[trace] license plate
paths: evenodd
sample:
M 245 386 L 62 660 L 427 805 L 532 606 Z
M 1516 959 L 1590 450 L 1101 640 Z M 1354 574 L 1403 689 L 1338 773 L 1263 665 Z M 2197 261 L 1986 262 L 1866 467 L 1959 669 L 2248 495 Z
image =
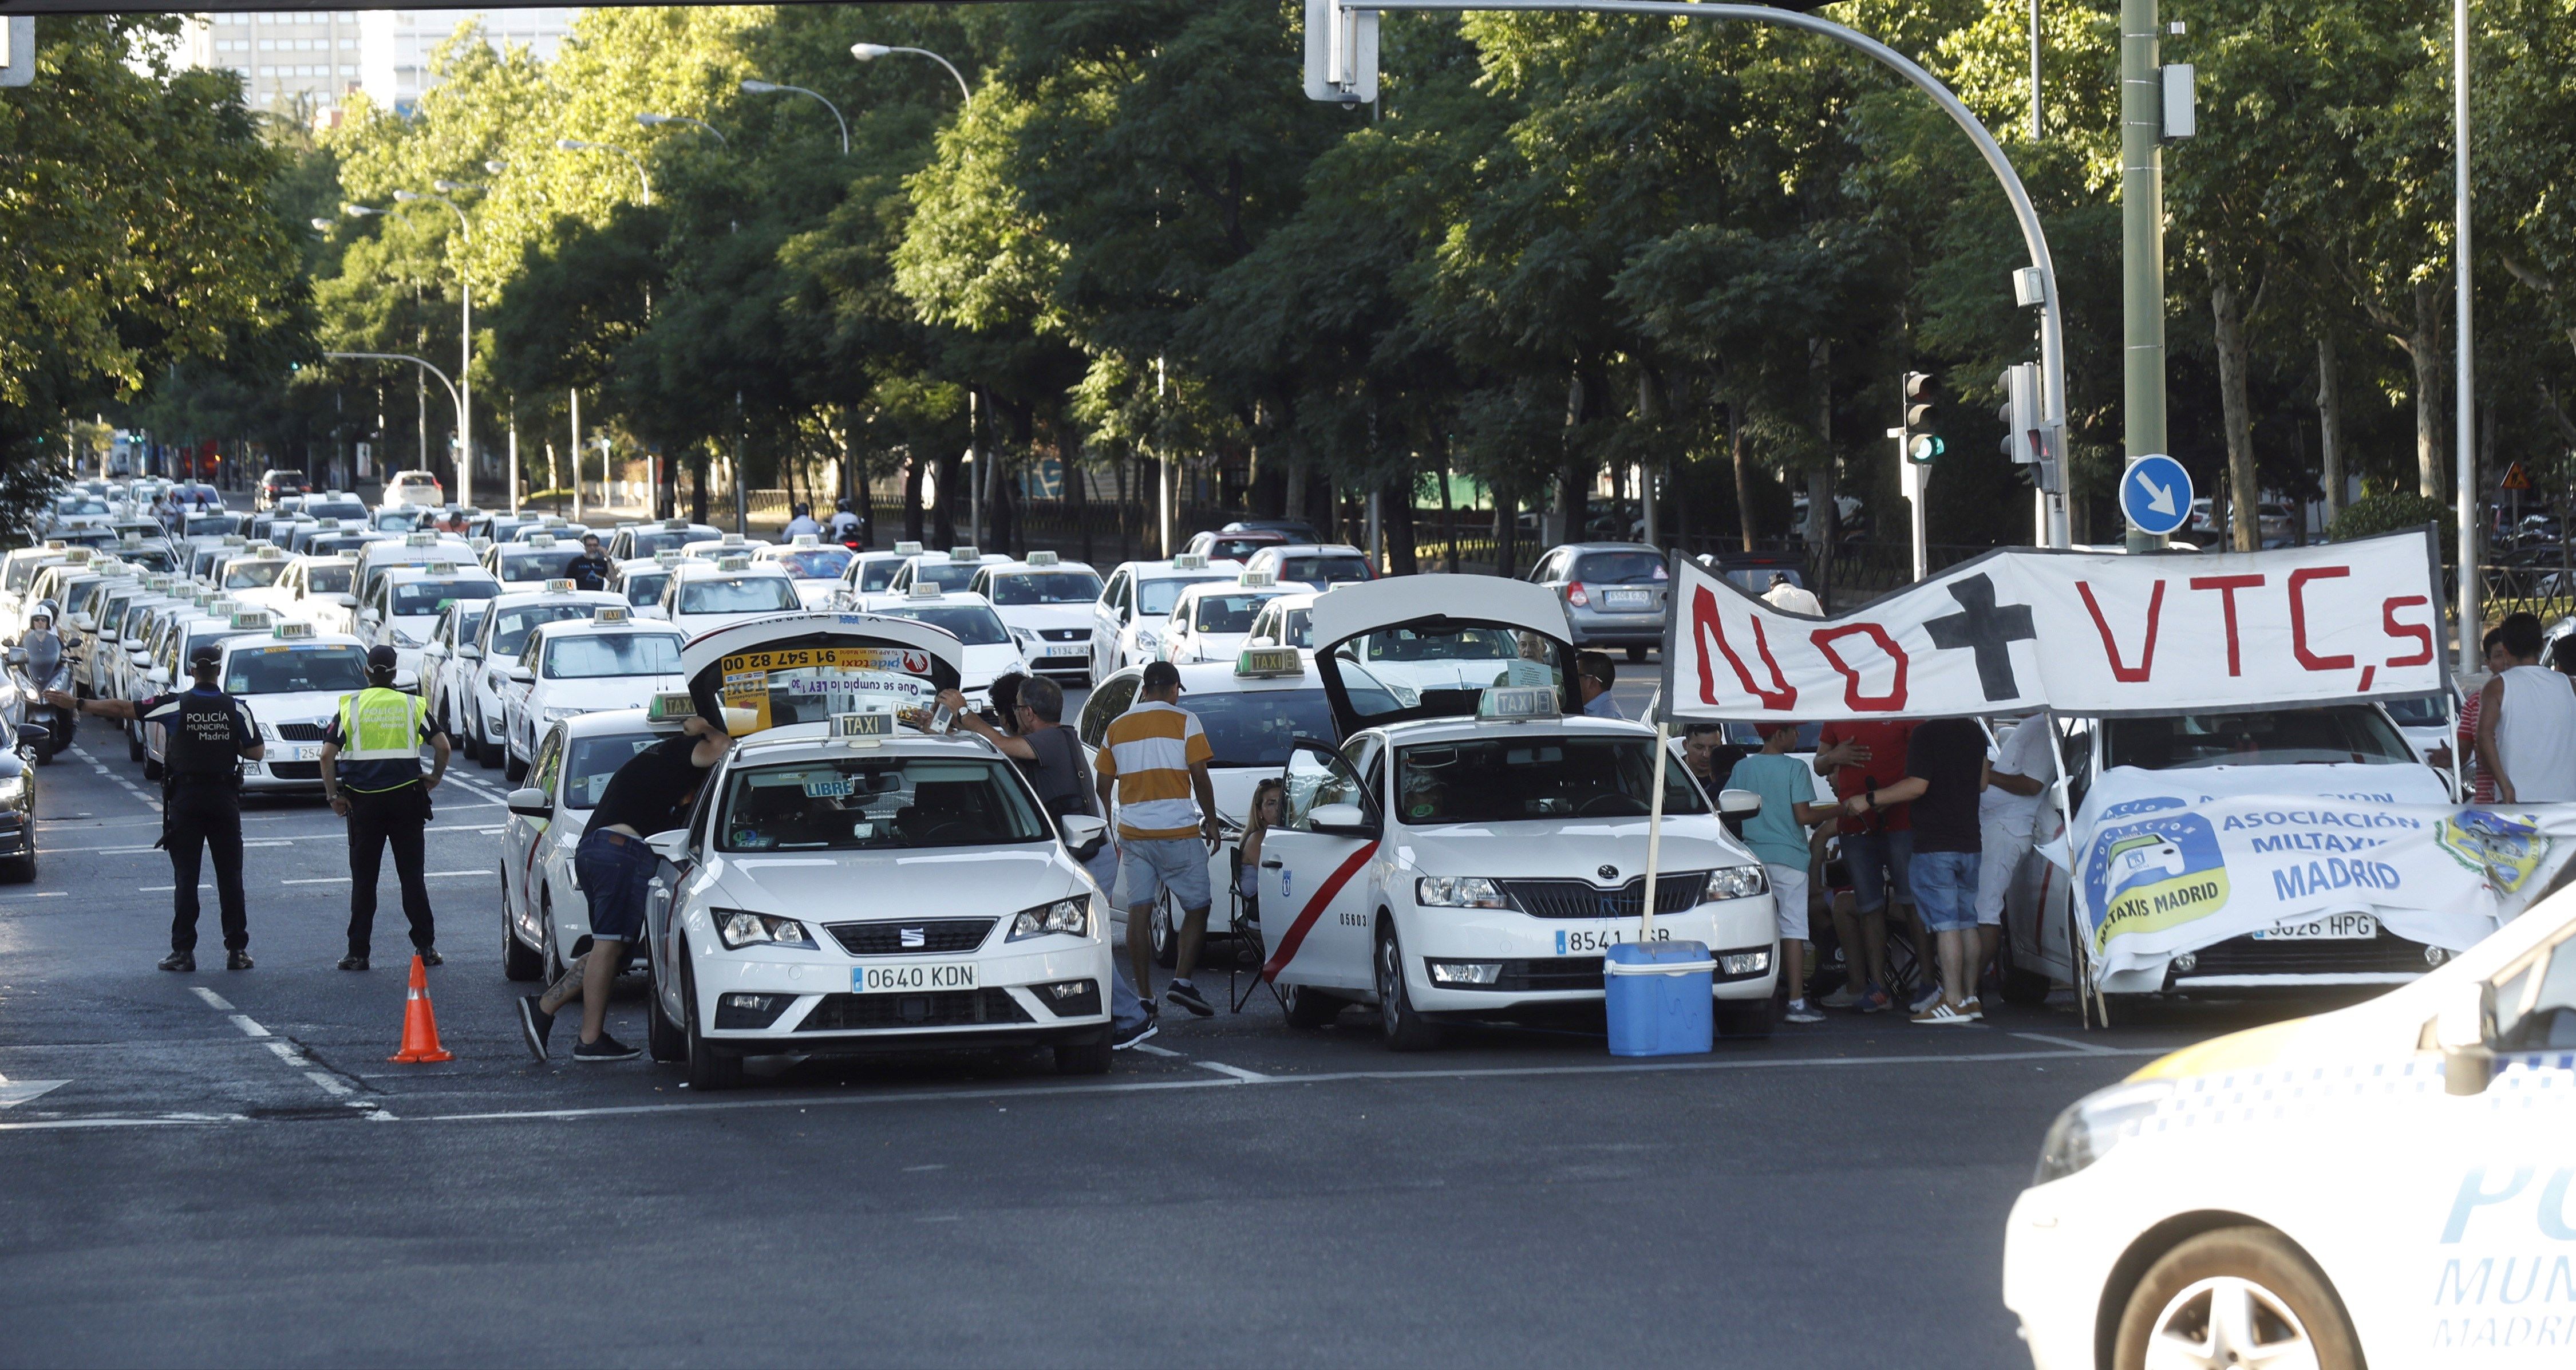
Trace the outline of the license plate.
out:
M 1645 590 L 1614 590 L 1605 592 L 1605 607 L 1613 609 L 1625 609 L 1642 610 L 1652 608 L 1652 592 Z
M 2294 924 L 2287 924 L 2253 932 L 2253 938 L 2265 941 L 2371 939 L 2378 937 L 2379 927 L 2375 916 L 2359 913 L 2342 913 Z
M 971 961 L 912 962 L 853 967 L 852 987 L 853 993 L 913 993 L 976 989 L 979 985 L 977 964 Z
M 1079 644 L 1049 646 L 1045 654 L 1052 657 L 1084 656 L 1087 652 L 1087 647 Z
M 283 759 L 291 761 L 304 761 L 314 759 L 318 754 L 318 748 L 307 746 L 288 746 L 283 749 L 285 755 Z
M 1589 952 L 1596 953 L 1605 951 L 1610 946 L 1630 941 L 1624 928 L 1605 929 L 1558 929 L 1556 935 L 1556 955 L 1563 956 Z M 1654 940 L 1660 943 L 1672 940 L 1669 929 L 1658 927 Z

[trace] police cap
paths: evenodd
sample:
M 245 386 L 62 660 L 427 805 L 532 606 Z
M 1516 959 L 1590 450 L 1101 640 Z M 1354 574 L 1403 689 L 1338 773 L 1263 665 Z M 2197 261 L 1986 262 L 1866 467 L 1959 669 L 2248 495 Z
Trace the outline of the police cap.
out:
M 215 643 L 209 642 L 200 644 L 191 650 L 188 663 L 193 671 L 211 666 L 219 662 L 221 655 L 220 646 Z
M 398 654 L 392 645 L 379 644 L 369 649 L 366 659 L 366 669 L 370 676 L 392 676 L 398 669 Z

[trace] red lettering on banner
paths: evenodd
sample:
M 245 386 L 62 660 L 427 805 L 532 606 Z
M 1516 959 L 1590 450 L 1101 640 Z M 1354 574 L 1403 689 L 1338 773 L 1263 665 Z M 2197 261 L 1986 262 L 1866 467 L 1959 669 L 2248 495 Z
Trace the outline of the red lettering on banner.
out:
M 2124 683 L 2144 683 L 2151 672 L 2159 628 L 2161 604 L 2167 583 L 2160 579 L 2155 582 L 2148 606 L 2144 640 L 2138 666 L 2131 667 L 2123 665 L 2113 634 L 2087 582 L 2078 580 L 2078 590 L 2099 632 L 2111 672 L 2115 680 Z
M 2309 650 L 2306 638 L 2306 612 L 2304 604 L 2304 589 L 2309 581 L 2349 576 L 2349 567 L 2312 567 L 2293 572 L 2288 579 L 2288 594 L 2293 654 L 2303 668 L 2312 671 L 2350 669 L 2355 659 L 2349 655 L 2319 656 Z
M 2421 648 L 2415 655 L 2401 658 L 2390 658 L 2385 664 L 2390 667 L 2428 665 L 2434 658 L 2437 643 L 2429 625 L 2400 623 L 2395 612 L 2401 608 L 2429 604 L 2426 595 L 2390 597 L 2383 603 L 2383 623 L 2386 634 L 2391 638 L 2414 638 Z
M 1845 677 L 1844 702 L 1853 711 L 1901 712 L 1906 706 L 1908 657 L 1890 636 L 1876 624 L 1860 623 L 1810 633 L 1811 641 L 1836 671 Z M 1889 657 L 1893 665 L 1893 675 L 1888 694 L 1878 696 L 1862 694 L 1860 674 L 1843 659 L 1831 644 L 1848 636 L 1867 636 Z
M 1705 641 L 1712 640 L 1734 670 L 1745 692 L 1759 699 L 1767 710 L 1786 711 L 1794 708 L 1798 692 L 1789 684 L 1767 645 L 1767 640 L 1759 615 L 1749 616 L 1755 646 L 1772 679 L 1774 688 L 1766 690 L 1756 683 L 1751 672 L 1728 641 L 1714 596 L 1706 586 L 1696 590 L 1692 604 L 1692 631 L 1695 643 L 1703 646 L 1699 654 L 1699 682 L 1703 704 L 1719 704 L 1713 672 L 1704 647 Z
M 2238 589 L 2259 587 L 2265 583 L 2265 576 L 2259 572 L 2235 575 L 2195 577 L 2188 583 L 2192 590 L 2217 590 L 2222 594 L 2229 677 L 2239 676 L 2241 660 L 2237 608 L 2235 593 Z

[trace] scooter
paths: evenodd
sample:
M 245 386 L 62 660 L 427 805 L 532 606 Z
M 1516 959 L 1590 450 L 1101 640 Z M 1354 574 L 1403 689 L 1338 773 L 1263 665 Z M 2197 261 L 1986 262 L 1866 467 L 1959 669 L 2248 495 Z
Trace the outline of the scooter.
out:
M 35 681 L 31 676 L 26 648 L 14 647 L 6 653 L 10 687 L 6 692 L 18 717 L 10 721 L 21 731 L 23 747 L 31 752 L 37 765 L 47 765 L 70 744 L 75 729 L 71 712 L 45 702 L 46 691 L 71 692 L 71 666 L 67 659 L 59 660 L 44 681 Z

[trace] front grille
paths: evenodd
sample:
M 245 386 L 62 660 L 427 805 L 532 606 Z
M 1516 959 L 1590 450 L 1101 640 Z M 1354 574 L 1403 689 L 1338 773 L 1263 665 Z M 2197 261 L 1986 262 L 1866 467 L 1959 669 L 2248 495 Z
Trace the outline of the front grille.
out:
M 292 742 L 319 742 L 324 740 L 325 725 L 310 722 L 275 724 L 276 731 L 280 740 Z
M 268 771 L 274 779 L 297 781 L 320 781 L 320 762 L 289 762 L 281 761 L 268 763 Z
M 850 955 L 867 956 L 919 953 L 937 954 L 970 951 L 981 946 L 996 921 L 993 917 L 828 924 L 828 930 Z M 919 941 L 907 941 L 905 932 L 919 933 Z
M 1640 875 L 1614 891 L 1576 880 L 1503 880 L 1501 887 L 1523 913 L 1542 918 L 1638 918 L 1642 912 L 1644 876 Z M 1679 914 L 1699 904 L 1707 878 L 1706 870 L 1663 874 L 1658 878 L 1657 915 Z
M 1003 988 L 985 988 L 912 994 L 831 994 L 824 996 L 797 1027 L 798 1032 L 815 1032 L 1032 1023 L 1032 1019 Z
M 1087 640 L 1091 635 L 1091 630 L 1084 628 L 1052 628 L 1038 630 L 1038 634 L 1042 640 L 1057 642 L 1073 642 Z
M 1499 978 L 1491 989 L 1504 992 L 1572 991 L 1577 990 L 1600 991 L 1604 988 L 1603 957 L 1541 958 L 1505 961 Z
M 2248 935 L 2232 938 L 2192 952 L 2197 961 L 2192 971 L 2175 973 L 2183 977 L 2226 975 L 2380 973 L 2429 971 L 2424 944 L 2384 933 L 2372 939 L 2329 939 L 2286 941 L 2259 941 Z

